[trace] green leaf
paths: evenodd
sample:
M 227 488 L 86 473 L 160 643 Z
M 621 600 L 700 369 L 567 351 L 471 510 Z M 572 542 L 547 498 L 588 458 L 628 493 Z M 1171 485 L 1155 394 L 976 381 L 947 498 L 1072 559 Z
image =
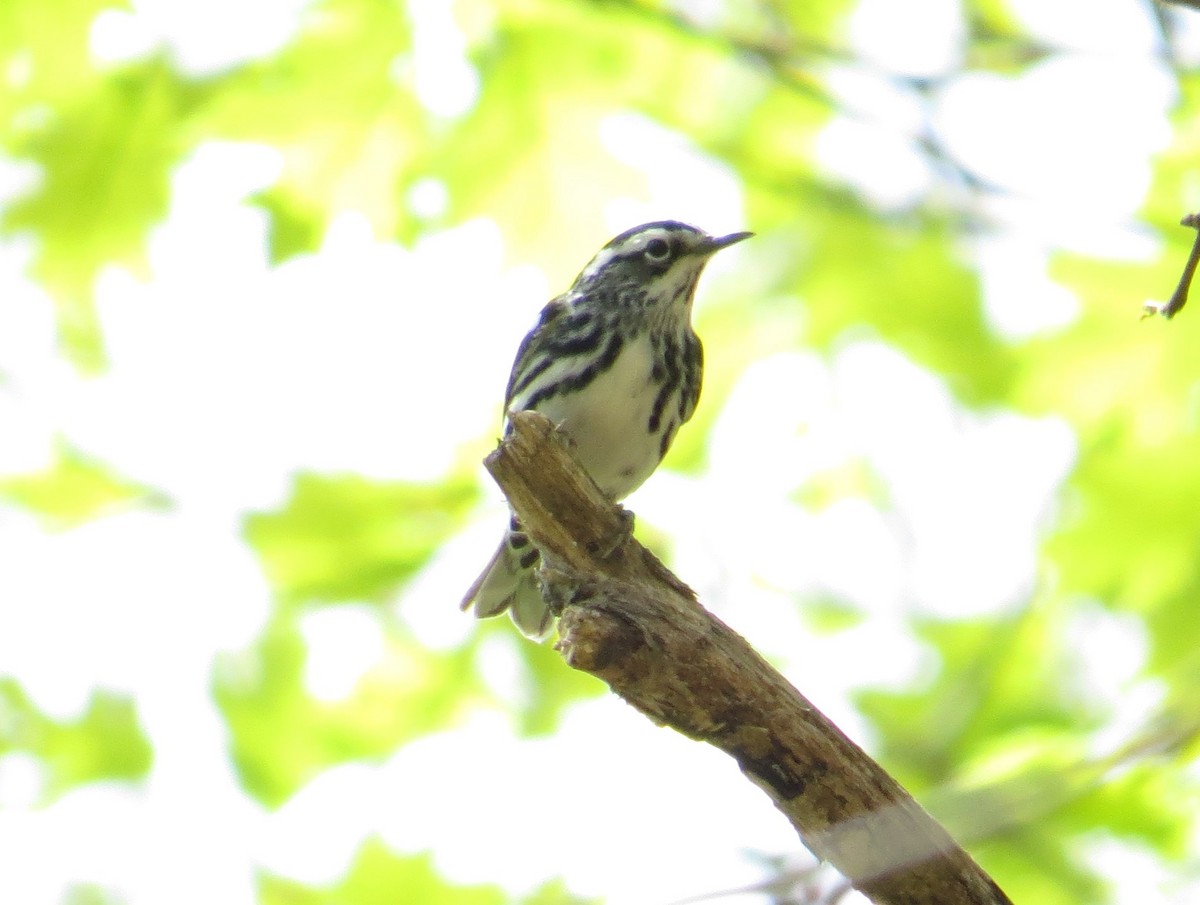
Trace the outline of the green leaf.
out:
M 1172 766 L 1160 760 L 1151 760 L 1112 770 L 1070 809 L 1066 817 L 1072 823 L 1065 830 L 1073 835 L 1089 832 L 1102 826 L 1118 837 L 1134 841 L 1175 858 L 1186 858 L 1191 840 L 1191 825 L 1200 801 L 1200 785 L 1185 765 Z
M 84 713 L 77 720 L 55 721 L 39 712 L 14 679 L 0 679 L 0 753 L 24 751 L 44 761 L 47 773 L 45 796 L 49 800 L 78 785 L 99 780 L 136 780 L 145 777 L 151 766 L 152 748 L 138 722 L 134 705 L 128 698 L 101 691 L 94 692 Z
M 604 899 L 597 899 L 585 898 L 572 894 L 561 880 L 556 879 L 547 882 L 528 896 L 520 899 L 520 905 L 602 905 Z
M 587 673 L 568 667 L 558 652 L 549 644 L 529 643 L 514 637 L 519 656 L 527 671 L 528 702 L 519 715 L 519 730 L 528 735 L 544 735 L 555 731 L 564 713 L 571 704 L 580 700 L 602 696 L 609 690 L 602 681 Z
M 457 905 L 505 905 L 509 898 L 498 886 L 488 885 L 459 886 L 446 882 L 435 870 L 432 857 L 428 853 L 409 856 L 395 854 L 375 837 L 365 841 L 347 874 L 335 885 L 318 888 L 268 874 L 259 876 L 259 900 L 262 905 L 444 905 L 451 902 Z
M 35 118 L 8 143 L 10 154 L 39 164 L 43 177 L 33 190 L 15 202 L 0 217 L 0 230 L 11 233 L 29 232 L 38 242 L 34 273 L 55 299 L 65 348 L 79 364 L 96 369 L 104 359 L 92 302 L 93 283 L 101 268 L 109 264 L 143 267 L 145 234 L 167 211 L 170 170 L 183 149 L 179 125 L 201 102 L 205 91 L 178 78 L 161 58 L 120 69 L 54 109 L 53 115 Z
M 57 0 L 53 4 L 40 0 L 6 0 L 0 7 L 0 70 L 7 75 L 5 90 L 0 93 L 0 127 L 20 129 L 20 119 L 29 117 L 39 107 L 51 109 L 70 102 L 92 90 L 101 75 L 92 64 L 89 48 L 91 28 L 97 14 L 106 9 L 129 9 L 129 0 Z
M 500 222 L 513 259 L 541 263 L 555 286 L 567 284 L 577 273 L 578 248 L 592 248 L 609 237 L 595 230 L 610 212 L 614 198 L 648 198 L 646 176 L 611 151 L 605 130 L 616 113 L 639 113 L 719 159 L 762 152 L 764 159 L 785 144 L 790 159 L 807 146 L 829 114 L 827 108 L 784 89 L 776 94 L 756 69 L 733 61 L 722 44 L 638 3 L 570 4 L 543 1 L 502 5 L 506 12 L 491 30 L 480 30 L 471 53 L 483 89 L 475 108 L 441 138 L 425 164 L 448 188 L 454 220 L 485 214 Z
M 308 11 L 298 37 L 277 56 L 248 65 L 225 80 L 206 114 L 206 127 L 231 140 L 263 142 L 282 151 L 284 169 L 277 183 L 254 200 L 271 215 L 270 249 L 273 262 L 316 249 L 328 223 L 340 212 L 351 210 L 364 214 L 379 237 L 413 234 L 405 205 L 404 186 L 429 140 L 430 118 L 415 98 L 411 83 L 411 42 L 405 6 L 385 0 L 323 0 Z
M 163 496 L 117 474 L 108 466 L 91 458 L 61 441 L 56 446 L 54 463 L 40 472 L 0 478 L 0 498 L 35 512 L 51 527 L 72 527 L 118 508 L 138 503 L 161 506 L 166 504 Z
M 955 251 L 956 238 L 949 225 L 934 221 L 885 222 L 852 204 L 844 208 L 806 209 L 802 219 L 807 234 L 798 243 L 804 250 L 794 261 L 797 290 L 807 301 L 809 340 L 820 347 L 830 347 L 853 331 L 860 336 L 875 334 L 944 378 L 959 400 L 971 405 L 993 404 L 1005 397 L 1013 379 L 1013 356 L 993 334 L 983 317 L 977 276 L 965 266 Z
M 245 536 L 262 560 L 265 571 L 280 598 L 285 602 L 355 600 L 381 600 L 413 574 L 462 523 L 480 493 L 474 481 L 460 478 L 437 485 L 374 481 L 355 475 L 325 476 L 301 473 L 294 482 L 291 498 L 281 511 L 249 515 L 244 522 Z
M 881 735 L 881 759 L 913 789 L 918 790 L 945 783 L 948 770 L 996 762 L 997 744 L 1026 746 L 1030 731 L 1038 734 L 1079 733 L 1098 719 L 1069 689 L 1070 661 L 1060 649 L 1054 614 L 1046 608 L 1009 617 L 952 622 L 929 622 L 918 626 L 918 634 L 937 655 L 941 665 L 933 683 L 905 690 L 872 690 L 855 696 L 862 713 L 872 721 Z
M 827 596 L 803 600 L 801 613 L 807 626 L 817 634 L 834 634 L 861 625 L 866 617 L 859 607 L 848 601 Z
M 700 402 L 692 419 L 679 433 L 664 461 L 665 467 L 686 472 L 698 470 L 706 460 L 708 436 L 738 379 L 752 363 L 782 352 L 794 350 L 803 332 L 804 315 L 795 301 L 767 300 L 758 305 L 754 317 L 747 317 L 743 297 L 723 294 L 714 296 L 713 303 L 706 306 L 698 320 L 697 331 L 704 343 L 705 361 L 704 383 Z
M 578 248 L 594 248 L 607 239 L 595 233 L 613 194 L 645 195 L 645 179 L 607 152 L 600 135 L 602 113 L 619 108 L 612 97 L 598 98 L 586 64 L 609 52 L 604 68 L 615 72 L 622 58 L 632 62 L 634 46 L 624 50 L 606 30 L 603 19 L 577 4 L 558 4 L 554 9 L 543 5 L 541 16 L 514 16 L 504 21 L 471 56 L 481 78 L 482 92 L 476 106 L 439 140 L 426 163 L 428 174 L 445 182 L 450 194 L 449 219 L 462 220 L 481 215 L 494 217 L 503 223 L 506 248 L 514 260 L 547 264 L 553 285 L 568 285 L 578 271 Z M 625 39 L 635 46 L 640 36 L 628 32 Z
M 328 702 L 315 699 L 304 685 L 304 671 L 307 655 L 294 610 L 280 611 L 251 650 L 235 655 L 225 655 L 219 659 L 214 680 L 214 695 L 231 729 L 234 761 L 248 791 L 265 804 L 277 806 L 325 767 L 352 760 L 382 758 L 406 741 L 450 725 L 465 708 L 484 697 L 473 666 L 474 650 L 471 646 L 445 654 L 428 651 L 404 637 L 391 635 L 384 659 L 370 667 L 346 699 Z
M 316 251 L 322 242 L 330 211 L 321 209 L 319 201 L 305 197 L 292 186 L 287 185 L 287 180 L 253 197 L 251 201 L 269 214 L 268 244 L 270 261 L 277 263 L 298 255 Z
M 1019 837 L 979 841 L 972 846 L 971 853 L 989 874 L 1002 880 L 1002 888 L 1013 902 L 1035 902 L 1041 905 L 1073 905 L 1108 902 L 1104 884 L 1097 879 L 1095 871 L 1079 854 L 1051 829 L 1045 829 L 1035 824 Z
M 62 905 L 124 905 L 128 900 L 116 890 L 93 883 L 73 883 L 66 889 L 62 901 Z

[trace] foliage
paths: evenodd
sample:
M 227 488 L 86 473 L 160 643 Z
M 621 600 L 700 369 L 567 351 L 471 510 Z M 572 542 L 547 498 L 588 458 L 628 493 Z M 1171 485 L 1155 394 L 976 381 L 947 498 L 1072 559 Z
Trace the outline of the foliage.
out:
M 1143 11 L 1176 96 L 1136 219 L 1150 251 L 1108 255 L 1041 234 L 1001 212 L 1019 196 L 940 142 L 930 111 L 959 78 L 988 77 L 1006 91 L 1070 55 L 1003 0 L 966 1 L 952 63 L 916 76 L 858 55 L 852 35 L 856 4 L 732 0 L 700 9 L 656 0 L 461 0 L 437 14 L 394 0 L 312 0 L 280 46 L 197 73 L 165 39 L 108 63 L 93 52 L 98 16 L 129 16 L 125 5 L 107 0 L 7 0 L 0 8 L 0 150 L 37 177 L 1 203 L 0 230 L 28 259 L 27 275 L 52 301 L 58 344 L 37 370 L 0 342 L 0 413 L 20 413 L 27 387 L 80 386 L 79 404 L 13 419 L 15 434 L 47 437 L 45 462 L 0 474 L 0 516 L 31 512 L 49 537 L 181 495 L 86 420 L 87 385 L 113 377 L 116 353 L 101 291 L 115 272 L 144 287 L 159 277 L 153 243 L 171 228 L 180 167 L 212 141 L 267 147 L 278 165 L 268 185 L 244 192 L 244 205 L 260 213 L 272 273 L 333 253 L 337 223 L 363 222 L 374 240 L 411 247 L 479 217 L 498 224 L 508 265 L 537 264 L 560 286 L 599 240 L 612 198 L 646 197 L 656 186 L 642 159 L 613 150 L 612 116 L 678 139 L 735 179 L 757 242 L 746 244 L 740 275 L 716 279 L 697 320 L 709 346 L 704 402 L 666 464 L 703 482 L 710 438 L 752 364 L 803 350 L 831 366 L 855 343 L 883 342 L 946 389 L 959 417 L 1050 416 L 1071 428 L 1077 456 L 1038 530 L 1036 573 L 1025 597 L 987 615 L 929 615 L 917 600 L 904 629 L 933 666 L 904 685 L 879 688 L 848 681 L 882 761 L 956 831 L 1017 902 L 1107 902 L 1113 894 L 1089 847 L 1101 838 L 1150 853 L 1185 882 L 1197 812 L 1195 699 L 1200 690 L 1195 590 L 1200 583 L 1200 466 L 1195 368 L 1200 349 L 1191 309 L 1169 322 L 1135 323 L 1142 299 L 1169 294 L 1193 236 L 1175 225 L 1194 195 L 1200 80 L 1171 42 L 1180 11 Z M 420 623 L 430 584 L 491 491 L 458 457 L 439 474 L 377 476 L 313 463 L 289 470 L 280 494 L 249 492 L 212 522 L 236 524 L 272 594 L 272 611 L 250 638 L 209 651 L 209 680 L 241 791 L 265 807 L 283 807 L 332 765 L 384 760 L 418 740 L 451 731 L 483 711 L 505 709 L 518 736 L 552 736 L 576 704 L 604 690 L 565 669 L 550 646 L 531 646 L 500 626 L 481 626 L 466 640 L 429 642 Z M 0 661 L 0 753 L 36 756 L 47 775 L 39 807 L 97 780 L 137 785 L 153 771 L 157 742 L 140 727 L 138 696 L 97 688 L 81 715 L 54 719 Z M 861 119 L 837 87 L 847 70 L 868 74 L 904 107 L 922 111 L 917 129 L 890 127 L 929 178 L 900 202 L 881 201 L 852 179 L 834 176 L 819 147 L 834 121 Z M 403 855 L 369 835 L 338 882 L 312 885 L 262 869 L 257 890 L 261 903 L 512 902 L 501 885 L 454 885 L 431 854 Z M 1079 302 L 1076 315 L 1025 333 L 1001 330 L 990 307 L 975 242 L 1013 234 L 1044 251 L 1054 283 Z M 382 649 L 341 700 L 321 700 L 307 684 L 306 615 L 366 602 Z M 779 493 L 793 510 L 820 510 L 852 497 L 899 522 L 909 515 L 869 456 L 852 449 Z M 409 401 L 452 380 L 487 382 L 447 336 L 428 336 L 432 364 L 369 417 L 400 429 L 414 448 L 431 440 L 404 419 Z M 821 638 L 859 631 L 879 614 L 835 589 L 787 589 L 797 622 Z M 1132 669 L 1112 669 L 1106 694 L 1080 678 L 1096 667 L 1077 639 L 1087 618 L 1122 627 L 1145 648 Z M 66 889 L 70 900 L 109 901 L 108 885 L 79 876 Z M 565 881 L 548 879 L 527 903 L 579 902 Z M 398 286 L 415 331 L 427 287 Z M 503 647 L 517 692 L 496 690 L 492 666 Z M 189 496 L 178 517 L 212 531 L 203 501 Z M 457 442 L 469 448 L 493 426 L 464 419 Z M 1132 720 L 1123 700 L 1158 688 Z M 234 425 L 217 445 L 247 454 Z M 213 474 L 212 488 L 240 487 L 237 474 Z M 777 412 L 806 390 L 780 387 Z M 647 526 L 658 548 L 672 549 L 660 526 Z M 97 607 L 122 587 L 96 589 Z M 210 561 L 197 540 L 197 569 Z
M 127 697 L 96 691 L 80 718 L 73 720 L 55 720 L 42 714 L 14 680 L 5 679 L 0 682 L 0 753 L 20 752 L 36 756 L 44 766 L 42 797 L 51 799 L 78 785 L 102 779 L 140 780 L 151 767 L 152 747 L 138 723 L 133 703 Z
M 303 683 L 305 648 L 291 612 L 280 612 L 251 651 L 225 658 L 217 667 L 215 693 L 233 736 L 233 756 L 247 790 L 265 803 L 275 806 L 285 801 L 323 768 L 346 761 L 383 758 L 403 742 L 451 724 L 471 701 L 471 689 L 463 679 L 470 676 L 473 652 L 470 647 L 441 656 L 425 652 L 410 641 L 395 639 L 385 658 L 365 675 L 348 698 L 329 703 L 314 700 Z
M 310 902 L 325 905 L 404 902 L 419 905 L 451 901 L 474 905 L 501 905 L 508 900 L 501 889 L 495 886 L 456 886 L 441 879 L 430 857 L 425 854 L 407 857 L 393 855 L 379 840 L 368 840 L 363 846 L 347 876 L 333 888 L 316 890 L 279 878 L 267 876 L 260 879 L 261 901 L 266 905 L 305 905 Z M 587 900 L 572 896 L 552 881 L 520 901 L 519 905 L 591 905 Z
M 413 486 L 405 483 L 370 482 L 358 476 L 301 475 L 296 479 L 287 506 L 278 513 L 258 513 L 247 517 L 246 538 L 261 558 L 268 576 L 283 601 L 378 599 L 390 594 L 400 582 L 412 575 L 461 521 L 476 495 L 475 485 L 457 481 L 434 487 Z
M 161 497 L 113 473 L 111 469 L 62 443 L 56 444 L 54 460 L 48 468 L 34 473 L 16 474 L 0 478 L 0 497 L 38 514 L 51 526 L 68 526 L 85 522 L 122 506 L 138 504 L 146 506 L 165 503 Z
M 372 840 L 365 844 L 345 878 L 334 887 L 326 889 L 313 889 L 279 878 L 265 877 L 260 880 L 260 900 L 266 905 L 294 905 L 346 903 L 366 903 L 382 905 L 400 900 L 417 905 L 450 901 L 462 902 L 471 905 L 501 905 L 506 901 L 503 892 L 497 887 L 455 887 L 440 878 L 427 856 L 399 857 L 393 854 L 379 841 Z

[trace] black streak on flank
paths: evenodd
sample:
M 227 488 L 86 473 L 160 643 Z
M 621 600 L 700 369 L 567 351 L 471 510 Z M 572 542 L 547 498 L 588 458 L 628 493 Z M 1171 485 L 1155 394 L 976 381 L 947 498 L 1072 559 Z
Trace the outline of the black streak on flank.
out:
M 679 417 L 681 422 L 687 421 L 695 409 L 698 403 L 701 390 L 703 361 L 703 351 L 700 339 L 692 332 L 684 337 L 684 354 L 685 364 L 684 373 L 687 377 L 679 397 Z
M 673 440 L 676 431 L 678 427 L 678 423 L 674 420 L 672 420 L 663 434 L 660 444 L 659 457 L 660 461 L 664 458 Z
M 560 395 L 566 395 L 584 388 L 598 375 L 610 369 L 623 347 L 624 339 L 619 333 L 614 333 L 610 338 L 602 354 L 584 369 L 571 376 L 565 377 L 550 385 L 537 390 L 524 405 L 527 410 L 537 410 L 538 405 L 548 399 Z
M 588 312 L 575 312 L 565 318 L 561 325 L 562 339 L 547 341 L 544 348 L 537 350 L 540 357 L 537 363 L 521 374 L 520 380 L 515 382 L 509 393 L 510 399 L 523 392 L 557 360 L 564 357 L 577 356 L 595 349 L 599 343 L 603 330 L 603 325 Z
M 666 370 L 663 365 L 659 356 L 656 354 L 654 363 L 651 374 L 651 381 L 656 384 L 662 383 L 666 378 Z M 657 353 L 657 346 L 660 344 L 655 341 L 655 352 Z
M 649 432 L 656 433 L 661 425 L 663 413 L 668 401 L 679 386 L 681 377 L 680 351 L 674 336 L 669 334 L 663 337 L 663 350 L 660 360 L 666 367 L 666 378 L 657 395 L 648 422 L 647 428 Z

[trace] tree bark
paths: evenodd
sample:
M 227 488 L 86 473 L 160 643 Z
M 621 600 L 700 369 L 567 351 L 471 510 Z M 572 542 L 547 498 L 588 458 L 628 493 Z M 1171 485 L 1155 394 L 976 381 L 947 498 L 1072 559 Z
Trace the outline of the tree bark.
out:
M 900 905 L 972 905 L 1012 903 L 996 884 L 929 814 L 887 773 L 825 717 L 737 634 L 697 603 L 694 593 L 631 536 L 629 515 L 606 499 L 577 463 L 565 439 L 544 416 L 525 411 L 511 415 L 511 432 L 485 463 L 543 557 L 542 582 L 553 609 L 560 614 L 558 648 L 569 665 L 597 676 L 649 719 L 728 752 L 750 780 L 766 792 L 795 828 L 805 846 L 838 870 L 873 902 Z

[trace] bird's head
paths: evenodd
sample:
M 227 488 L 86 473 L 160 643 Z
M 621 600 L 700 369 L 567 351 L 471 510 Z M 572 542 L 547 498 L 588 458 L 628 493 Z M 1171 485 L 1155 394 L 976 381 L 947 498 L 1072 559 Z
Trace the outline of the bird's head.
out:
M 689 310 L 699 277 L 709 258 L 719 250 L 751 236 L 750 232 L 740 232 L 720 237 L 714 237 L 692 226 L 676 221 L 655 221 L 629 229 L 614 238 L 602 248 L 577 278 L 573 291 L 606 296 L 649 309 L 681 308 Z

